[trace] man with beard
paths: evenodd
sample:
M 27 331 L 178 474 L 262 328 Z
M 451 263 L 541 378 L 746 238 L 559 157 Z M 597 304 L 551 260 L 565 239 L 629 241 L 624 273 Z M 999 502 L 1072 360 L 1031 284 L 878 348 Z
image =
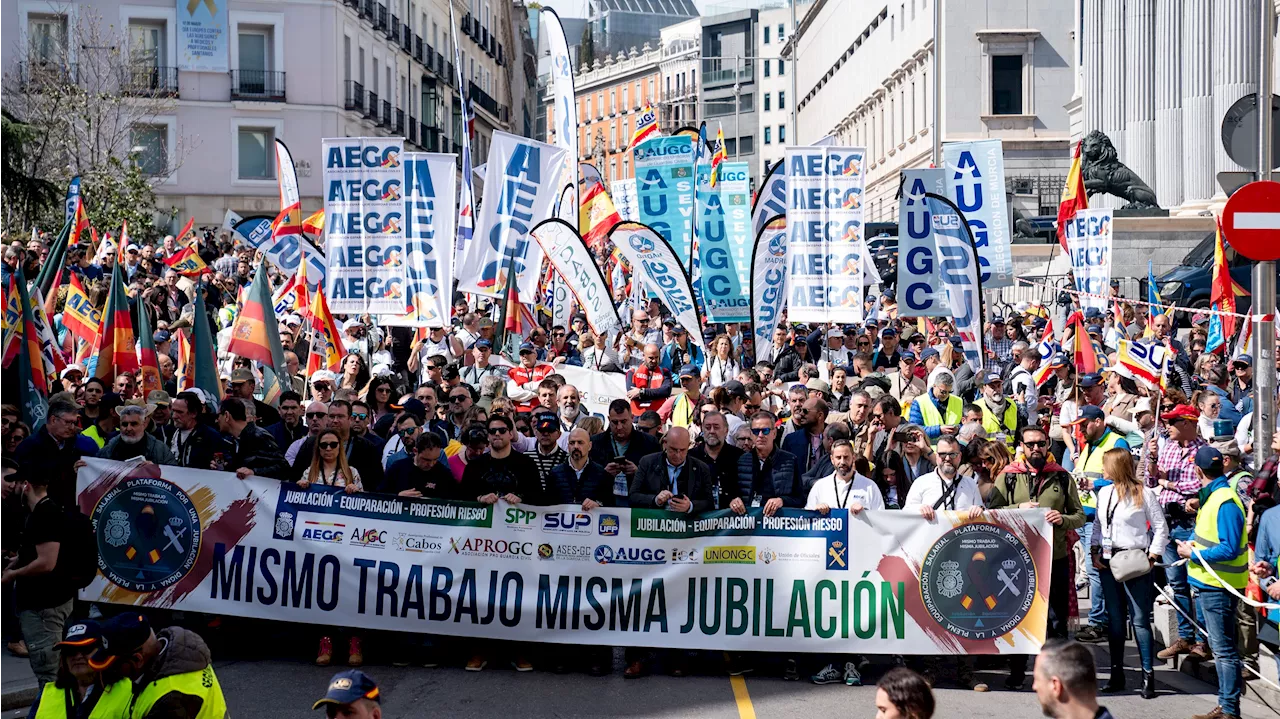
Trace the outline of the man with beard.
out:
M 1019 439 L 1024 459 L 1008 465 L 996 483 L 988 507 L 993 508 L 1047 508 L 1046 520 L 1053 526 L 1053 560 L 1051 568 L 1047 638 L 1067 638 L 1067 629 L 1070 593 L 1074 588 L 1070 575 L 1071 554 L 1066 541 L 1066 531 L 1084 527 L 1085 513 L 1071 475 L 1057 463 L 1048 461 L 1048 436 L 1038 425 L 1022 428 Z M 1023 655 L 1011 660 L 1011 673 L 1005 686 L 1012 690 L 1020 689 L 1025 679 L 1027 657 Z
M 220 463 L 215 469 L 234 471 L 241 480 L 255 474 L 261 476 L 283 480 L 290 478 L 288 465 L 271 435 L 250 420 L 248 407 L 252 405 L 246 400 L 236 397 L 227 397 L 219 405 L 218 426 L 229 446 Z
M 196 392 L 184 391 L 176 396 L 172 402 L 171 411 L 174 427 L 168 445 L 174 457 L 174 464 L 184 467 L 200 469 L 210 469 L 216 452 L 225 451 L 226 444 L 220 433 L 198 420 L 204 411 L 203 403 Z
M 788 435 L 782 441 L 781 449 L 795 456 L 797 461 L 797 473 L 804 474 L 820 462 L 825 453 L 822 441 L 827 422 L 829 407 L 823 399 L 816 397 L 810 397 L 804 401 L 800 407 L 793 412 L 793 419 L 801 429 Z
M 982 416 L 981 423 L 991 439 L 1003 439 L 1010 448 L 1015 444 L 1016 432 L 1021 424 L 1018 406 L 1012 399 L 1003 395 L 1003 380 L 999 372 L 990 372 L 985 374 L 982 389 L 983 396 L 974 403 L 981 409 Z
M 631 401 L 631 412 L 637 416 L 648 410 L 658 410 L 671 395 L 673 386 L 671 372 L 661 366 L 661 354 L 657 344 L 649 344 L 644 347 L 642 365 L 627 372 L 626 377 L 627 398 Z
M 152 407 L 135 404 L 129 404 L 115 409 L 119 419 L 120 433 L 107 442 L 98 454 L 99 458 L 118 460 L 122 461 L 141 456 L 148 462 L 161 465 L 172 465 L 176 463 L 174 456 L 161 440 L 146 432 L 146 427 Z
M 302 396 L 291 390 L 283 392 L 280 396 L 279 408 L 280 421 L 271 425 L 266 428 L 280 448 L 287 448 L 296 441 L 307 435 L 307 427 L 303 424 L 301 408 Z
M 728 434 L 728 426 L 723 414 L 715 411 L 708 411 L 702 416 L 700 442 L 689 452 L 689 456 L 711 467 L 711 489 L 714 509 L 726 509 L 732 498 L 737 496 L 737 463 L 745 451 L 726 442 Z
M 613 495 L 618 506 L 625 506 L 631 481 L 637 471 L 639 461 L 644 457 L 659 450 L 658 443 L 652 436 L 635 430 L 631 408 L 627 400 L 619 398 L 612 401 L 608 408 L 608 429 L 591 437 L 591 459 L 604 467 L 607 473 L 614 478 Z
M 556 397 L 558 408 L 558 416 L 562 433 L 561 448 L 567 450 L 568 436 L 573 428 L 583 426 L 591 416 L 582 410 L 580 393 L 572 384 L 565 384 L 558 389 Z

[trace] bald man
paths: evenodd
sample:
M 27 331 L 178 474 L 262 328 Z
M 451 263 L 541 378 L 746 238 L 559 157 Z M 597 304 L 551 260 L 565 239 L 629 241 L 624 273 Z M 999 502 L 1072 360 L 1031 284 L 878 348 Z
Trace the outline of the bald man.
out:
M 299 438 L 288 447 L 285 453 L 285 459 L 292 465 L 295 461 L 302 445 L 309 438 L 316 438 L 322 430 L 327 429 L 327 413 L 328 405 L 320 401 L 314 401 L 307 405 L 304 418 L 308 431 L 307 435 Z
M 607 474 L 602 466 L 590 460 L 591 441 L 590 434 L 580 427 L 575 427 L 565 437 L 568 460 L 553 467 L 548 474 L 546 495 L 548 504 L 581 504 L 584 511 L 613 504 L 615 498 L 613 492 L 613 477 Z
M 632 413 L 637 416 L 648 410 L 657 411 L 671 395 L 673 388 L 672 373 L 661 365 L 661 349 L 655 344 L 646 344 L 643 352 L 644 360 L 640 366 L 627 372 L 626 377 L 627 398 L 631 404 Z
M 663 438 L 663 451 L 643 457 L 630 487 L 630 507 L 655 507 L 682 513 L 701 513 L 713 510 L 711 471 L 707 464 L 687 456 L 693 440 L 686 428 L 672 427 Z

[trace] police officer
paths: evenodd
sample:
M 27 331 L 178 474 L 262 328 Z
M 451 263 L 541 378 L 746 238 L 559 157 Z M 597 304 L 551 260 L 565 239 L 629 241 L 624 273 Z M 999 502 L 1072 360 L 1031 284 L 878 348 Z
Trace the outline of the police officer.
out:
M 1012 449 L 1018 441 L 1017 432 L 1021 424 L 1017 402 L 1003 394 L 1003 379 L 999 372 L 988 372 L 983 376 L 982 397 L 973 403 L 982 410 L 982 425 L 990 438 L 1003 437 L 1007 446 Z
M 89 664 L 89 656 L 101 645 L 102 633 L 100 625 L 92 620 L 68 622 L 62 641 L 55 645 L 60 651 L 60 662 L 57 677 L 54 682 L 46 683 L 28 715 L 37 719 L 65 719 L 70 716 L 92 719 L 114 719 L 126 715 L 131 697 L 131 688 L 128 679 L 121 679 L 104 686 L 100 673 Z
M 332 677 L 325 695 L 313 704 L 313 710 L 324 706 L 328 719 L 381 719 L 380 692 L 376 682 L 362 671 L 355 669 L 340 671 Z
M 132 680 L 132 693 L 125 713 L 118 715 L 133 719 L 165 719 L 169 718 L 222 719 L 227 713 L 227 705 L 212 666 L 209 648 L 200 636 L 184 628 L 168 627 L 155 634 L 144 615 L 132 612 L 116 616 L 102 624 L 103 641 L 90 660 L 90 665 L 108 677 Z

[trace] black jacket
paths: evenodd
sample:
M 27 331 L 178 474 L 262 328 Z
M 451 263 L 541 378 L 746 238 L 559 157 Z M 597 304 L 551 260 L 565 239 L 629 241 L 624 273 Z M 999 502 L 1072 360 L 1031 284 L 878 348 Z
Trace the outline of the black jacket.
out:
M 85 456 L 96 456 L 96 446 L 94 453 L 86 454 L 83 448 L 92 444 L 92 440 L 81 441 L 79 436 L 67 440 L 64 447 L 60 448 L 45 426 L 21 442 L 15 452 L 15 458 L 19 465 L 18 477 L 33 476 L 47 478 L 49 496 L 65 507 L 75 506 L 77 492 L 75 463 Z
M 416 489 L 425 497 L 440 499 L 463 499 L 459 482 L 453 476 L 446 463 L 440 461 L 430 469 L 425 471 L 416 466 L 412 458 L 406 457 L 393 462 L 387 469 L 384 480 L 376 491 L 387 494 L 397 494 L 408 489 Z
M 255 421 L 258 426 L 264 428 L 268 427 L 281 421 L 279 413 L 274 407 L 262 401 L 255 398 L 253 401 L 255 406 Z M 286 389 L 292 389 L 290 382 L 286 379 L 283 383 Z
M 238 438 L 225 435 L 229 450 L 225 471 L 234 471 L 242 467 L 251 469 L 255 475 L 280 480 L 291 479 L 289 466 L 281 450 L 271 435 L 261 428 L 251 423 L 246 425 Z
M 655 498 L 663 490 L 672 490 L 665 453 L 656 453 L 645 457 L 639 464 L 639 468 L 629 487 L 629 504 L 635 508 L 657 508 Z M 692 514 L 714 510 L 711 487 L 712 482 L 710 469 L 705 463 L 687 456 L 677 480 L 677 496 L 687 496 L 692 502 Z
M 647 434 L 633 430 L 629 438 L 629 443 L 627 449 L 623 454 L 625 458 L 638 465 L 644 457 L 659 451 L 660 447 L 657 440 Z M 609 429 L 591 437 L 592 448 L 589 454 L 589 459 L 603 467 L 611 462 L 616 455 L 615 447 Z
M 198 469 L 210 469 L 216 452 L 222 452 L 226 456 L 232 456 L 233 452 L 232 446 L 222 434 L 208 425 L 198 422 L 191 434 L 175 454 L 175 465 Z M 168 441 L 168 446 L 173 449 L 172 441 Z
M 360 474 L 361 484 L 368 491 L 383 486 L 383 478 L 384 474 L 381 461 L 381 454 L 372 442 L 362 437 L 350 437 L 347 452 L 348 465 L 353 468 Z M 285 473 L 294 481 L 303 478 L 310 467 L 315 450 L 316 438 L 308 436 L 300 447 L 291 470 Z
M 286 449 L 294 442 L 308 435 L 308 429 L 304 423 L 300 421 L 295 427 L 290 428 L 281 420 L 265 428 L 271 435 L 276 442 L 278 447 Z
M 793 345 L 789 345 L 783 349 L 780 356 L 775 359 L 774 378 L 782 382 L 796 382 L 799 378 L 799 370 L 803 364 L 813 361 L 808 354 L 802 359 Z
M 699 443 L 689 452 L 689 456 L 708 465 L 711 470 L 713 500 L 718 500 L 714 509 L 726 509 L 732 499 L 738 496 L 738 460 L 745 453 L 741 449 L 726 442 L 714 460 L 708 455 L 705 444 Z
M 758 461 L 754 452 L 743 453 L 738 462 L 738 477 L 739 495 L 748 505 L 755 494 L 759 494 L 762 502 L 775 497 L 781 498 L 785 507 L 803 508 L 808 500 L 795 456 L 783 450 L 773 450 L 762 471 L 758 469 Z
M 605 473 L 603 466 L 589 459 L 580 477 L 568 462 L 559 464 L 552 468 L 547 478 L 547 486 L 544 499 L 548 505 L 559 504 L 580 504 L 587 499 L 591 499 L 605 506 L 612 506 L 616 503 L 613 491 L 613 478 Z

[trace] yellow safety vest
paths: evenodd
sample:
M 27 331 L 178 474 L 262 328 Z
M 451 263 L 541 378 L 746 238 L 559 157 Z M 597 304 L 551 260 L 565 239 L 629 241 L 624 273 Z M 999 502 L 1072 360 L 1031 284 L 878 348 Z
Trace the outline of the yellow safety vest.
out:
M 929 391 L 915 399 L 920 408 L 924 425 L 931 426 L 960 425 L 962 420 L 963 401 L 956 395 L 949 396 L 945 412 L 945 416 L 939 412 L 935 403 L 935 399 Z M 932 444 L 936 445 L 938 438 L 934 438 Z
M 1227 502 L 1234 502 L 1244 514 L 1244 507 L 1235 489 L 1229 485 L 1213 491 L 1198 512 L 1194 530 L 1193 547 L 1203 550 L 1219 545 L 1218 517 L 1220 508 Z M 1242 531 L 1236 557 L 1226 562 L 1209 562 L 1209 566 L 1232 587 L 1242 591 L 1247 586 L 1249 577 L 1248 570 L 1247 533 Z M 1188 577 L 1208 586 L 1221 588 L 1222 584 L 1205 569 L 1194 553 L 1188 565 Z
M 120 719 L 127 714 L 132 692 L 130 680 L 123 679 L 100 690 L 101 694 L 89 715 L 89 719 Z M 43 687 L 36 719 L 65 719 L 68 715 L 68 701 L 69 691 L 55 686 L 53 682 L 49 682 Z M 70 706 L 76 706 L 73 699 Z
M 1095 445 L 1085 442 L 1078 460 L 1077 465 L 1083 475 L 1091 480 L 1103 479 L 1103 456 L 1122 439 L 1119 435 L 1107 429 L 1099 442 Z M 1092 491 L 1081 493 L 1081 502 L 1084 507 L 1096 509 L 1096 494 Z
M 211 664 L 200 671 L 168 676 L 149 683 L 141 692 L 134 697 L 128 713 L 129 719 L 140 719 L 146 716 L 155 703 L 164 696 L 173 691 L 201 697 L 203 706 L 195 719 L 224 719 L 227 713 L 227 707 L 217 678 Z
M 1006 443 L 1011 449 L 1016 443 L 1016 438 L 1014 434 L 1017 428 L 1017 405 L 1010 400 L 1002 418 L 997 417 L 987 406 L 984 398 L 975 403 L 981 408 L 983 415 L 982 424 L 985 430 L 991 435 L 1003 432 L 1006 436 Z
M 88 437 L 96 443 L 99 449 L 101 449 L 105 446 L 106 439 L 100 432 L 98 425 L 94 424 L 81 432 L 82 435 Z
M 693 424 L 693 418 L 697 416 L 698 408 L 689 399 L 688 394 L 680 394 L 674 403 L 670 417 L 671 425 L 675 427 L 682 427 L 687 428 Z M 705 399 L 701 395 L 699 399 Z

